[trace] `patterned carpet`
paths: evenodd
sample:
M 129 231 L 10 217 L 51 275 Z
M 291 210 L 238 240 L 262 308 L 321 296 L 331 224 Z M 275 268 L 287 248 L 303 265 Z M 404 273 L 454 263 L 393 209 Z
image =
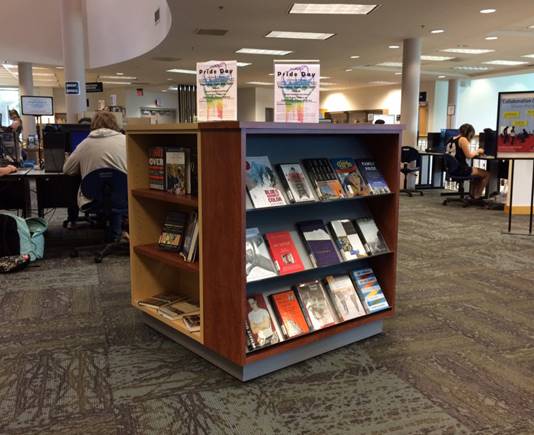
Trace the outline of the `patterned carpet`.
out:
M 502 212 L 441 206 L 438 197 L 429 194 L 423 198 L 402 198 L 401 211 L 398 316 L 385 324 L 385 334 L 333 352 L 243 385 L 213 366 L 144 326 L 137 312 L 129 306 L 128 262 L 126 258 L 109 258 L 97 266 L 89 256 L 70 260 L 67 247 L 85 232 L 64 232 L 55 224 L 49 234 L 47 259 L 23 273 L 0 277 L 0 433 L 11 434 L 363 434 L 534 434 L 534 238 L 502 236 L 505 220 Z

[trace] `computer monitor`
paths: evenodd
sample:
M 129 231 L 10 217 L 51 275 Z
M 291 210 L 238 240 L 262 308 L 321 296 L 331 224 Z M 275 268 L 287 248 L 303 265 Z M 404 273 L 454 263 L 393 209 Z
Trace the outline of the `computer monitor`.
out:
M 484 149 L 485 155 L 490 156 L 496 156 L 497 150 L 497 132 L 489 128 L 485 128 L 483 132 L 479 133 L 479 146 Z
M 442 148 L 442 152 L 445 152 L 447 143 L 448 143 L 450 139 L 456 136 L 460 135 L 460 131 L 457 129 L 441 129 L 441 136 L 440 147 Z
M 71 153 L 74 152 L 78 145 L 88 136 L 90 132 L 90 128 L 88 128 L 80 130 L 76 129 L 69 131 L 68 136 L 68 148 L 70 149 L 67 151 Z
M 444 152 L 444 150 L 441 144 L 441 133 L 435 132 L 430 132 L 428 133 L 427 134 L 427 151 L 430 152 Z

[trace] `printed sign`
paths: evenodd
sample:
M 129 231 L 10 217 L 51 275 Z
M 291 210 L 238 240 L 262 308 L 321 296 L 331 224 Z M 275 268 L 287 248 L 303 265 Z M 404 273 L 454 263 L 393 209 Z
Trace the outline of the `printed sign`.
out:
M 288 63 L 279 63 L 274 65 L 274 98 L 275 122 L 319 123 L 319 113 L 320 67 L 319 63 L 306 64 Z
M 86 93 L 96 93 L 103 92 L 103 83 L 101 82 L 86 82 Z
M 197 63 L 197 117 L 199 122 L 204 121 L 237 120 L 237 61 L 210 61 L 208 62 Z
M 65 84 L 65 94 L 70 95 L 80 95 L 80 82 L 76 81 L 66 81 Z
M 498 118 L 497 133 L 498 131 L 497 148 L 497 153 L 499 158 L 534 158 L 534 91 L 530 92 L 512 92 L 499 94 Z

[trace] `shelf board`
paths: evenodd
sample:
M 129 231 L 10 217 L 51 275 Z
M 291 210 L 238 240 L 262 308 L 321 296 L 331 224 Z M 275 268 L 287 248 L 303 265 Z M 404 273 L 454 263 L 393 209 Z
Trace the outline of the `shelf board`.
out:
M 175 268 L 197 273 L 199 272 L 199 266 L 198 262 L 187 262 L 180 258 L 176 252 L 172 252 L 161 250 L 156 242 L 152 244 L 140 245 L 134 247 L 133 249 L 136 254 L 149 258 Z
M 131 193 L 134 197 L 138 198 L 149 199 L 153 200 L 167 203 L 172 204 L 177 204 L 193 208 L 198 208 L 198 197 L 190 195 L 176 195 L 165 191 L 161 191 L 153 189 L 145 188 L 140 188 L 138 189 L 132 189 Z
M 246 365 L 287 351 L 291 349 L 297 348 L 318 340 L 341 333 L 345 331 L 359 327 L 369 323 L 393 317 L 394 313 L 394 309 L 390 308 L 377 313 L 371 314 L 347 321 L 339 323 L 335 325 L 286 340 L 268 347 L 256 350 L 246 354 L 245 361 Z
M 134 307 L 143 312 L 155 318 L 168 326 L 181 333 L 197 341 L 197 342 L 202 343 L 201 336 L 200 332 L 192 332 L 187 329 L 183 324 L 182 319 L 176 320 L 171 320 L 164 317 L 158 314 L 157 310 L 149 307 L 140 306 L 136 304 L 133 304 Z
M 245 210 L 249 213 L 257 213 L 261 212 L 277 210 L 282 209 L 307 207 L 314 206 L 320 204 L 331 204 L 347 202 L 359 201 L 369 199 L 393 197 L 397 194 L 391 191 L 391 193 L 383 194 L 360 196 L 353 197 L 347 198 L 342 198 L 333 200 L 315 201 L 292 203 L 284 205 L 271 207 L 252 208 Z

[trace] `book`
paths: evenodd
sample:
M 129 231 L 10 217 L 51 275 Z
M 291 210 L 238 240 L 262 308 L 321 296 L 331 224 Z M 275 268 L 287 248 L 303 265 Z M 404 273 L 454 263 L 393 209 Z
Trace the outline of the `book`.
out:
M 163 306 L 173 302 L 186 299 L 182 296 L 174 293 L 161 293 L 154 296 L 139 300 L 137 303 L 139 306 L 143 306 L 156 309 Z
M 366 314 L 366 312 L 359 298 L 351 279 L 348 275 L 341 275 L 333 276 L 331 275 L 324 278 L 332 301 L 336 309 L 338 316 L 341 321 L 345 321 L 360 317 Z
M 341 185 L 335 172 L 328 159 L 322 158 L 317 159 L 307 159 L 303 160 L 303 164 L 317 192 L 318 196 L 321 200 L 329 200 L 342 198 L 345 196 Z
M 321 267 L 336 264 L 340 262 L 334 243 L 330 235 L 324 225 L 323 221 L 319 220 L 312 220 L 314 221 L 298 222 L 297 226 L 307 248 L 311 261 L 315 267 Z
M 368 185 L 370 190 L 370 194 L 383 194 L 390 193 L 390 190 L 381 173 L 377 168 L 374 160 L 366 159 L 360 159 L 356 161 L 360 173 Z
M 386 299 L 375 275 L 371 268 L 362 268 L 351 272 L 359 295 L 365 309 L 369 313 L 373 313 L 384 310 L 389 308 L 389 305 Z
M 282 231 L 280 232 L 273 232 L 265 234 L 265 238 L 267 242 L 272 259 L 280 275 L 284 275 L 298 272 L 304 270 L 304 265 L 289 231 Z
M 370 190 L 368 185 L 361 175 L 354 159 L 350 158 L 337 158 L 330 161 L 345 192 L 349 197 L 362 196 L 370 195 Z
M 246 185 L 253 204 L 256 208 L 286 205 L 286 201 L 283 196 L 271 164 L 267 156 L 262 156 L 258 157 L 246 157 Z
M 303 310 L 307 315 L 310 324 L 313 330 L 316 330 L 331 326 L 337 323 L 337 318 L 335 310 L 332 306 L 325 289 L 321 282 L 317 280 L 300 284 L 295 287 L 300 300 Z
M 154 146 L 148 148 L 148 159 L 149 181 L 149 188 L 164 191 L 165 189 L 165 147 Z
M 251 336 L 251 342 L 248 351 L 263 347 L 275 344 L 281 341 L 270 314 L 267 308 L 266 302 L 262 294 L 258 294 L 247 298 L 248 306 L 247 319 L 247 323 Z
M 306 202 L 315 201 L 311 185 L 310 185 L 299 162 L 295 163 L 286 163 L 277 165 L 277 168 L 281 182 L 286 192 L 287 196 L 292 203 Z
M 184 229 L 188 215 L 182 212 L 168 212 L 161 234 L 159 238 L 159 246 L 161 249 L 179 252 L 182 245 Z
M 388 247 L 373 218 L 371 217 L 364 217 L 356 219 L 359 236 L 368 251 L 369 255 L 376 255 L 384 252 L 388 252 Z
M 246 270 L 247 282 L 273 277 L 278 275 L 273 262 L 270 256 L 265 242 L 258 228 L 248 228 L 246 231 L 245 251 L 246 255 Z
M 270 294 L 270 299 L 274 309 L 280 327 L 285 338 L 290 338 L 307 333 L 310 331 L 308 324 L 302 311 L 294 290 L 289 290 L 278 293 Z
M 186 261 L 191 262 L 193 258 L 196 244 L 198 241 L 198 214 L 195 210 L 190 214 L 185 232 L 184 239 L 180 254 L 181 258 Z
M 186 152 L 182 149 L 168 147 L 165 152 L 165 166 L 166 190 L 169 192 L 177 195 L 182 194 L 186 194 L 187 190 L 186 159 Z
M 187 329 L 191 332 L 198 332 L 200 331 L 201 319 L 200 314 L 187 314 L 182 317 L 182 320 Z
M 185 300 L 181 300 L 179 301 L 173 302 L 158 308 L 158 313 L 164 317 L 170 320 L 176 320 L 182 318 L 185 314 L 198 313 L 199 311 L 199 306 L 190 303 Z
M 353 260 L 364 257 L 368 255 L 364 246 L 352 221 L 346 219 L 341 220 L 334 220 L 329 223 L 330 228 L 339 251 L 345 261 Z

